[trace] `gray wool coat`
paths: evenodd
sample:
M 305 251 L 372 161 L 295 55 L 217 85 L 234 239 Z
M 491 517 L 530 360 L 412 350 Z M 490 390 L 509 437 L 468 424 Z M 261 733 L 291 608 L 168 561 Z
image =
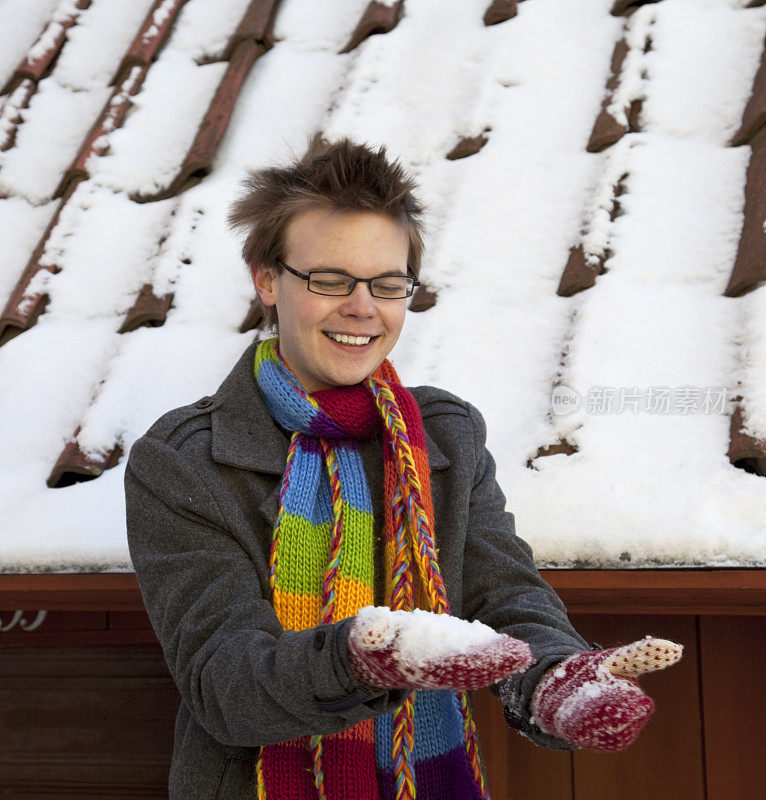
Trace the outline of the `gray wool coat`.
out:
M 305 735 L 335 733 L 367 718 L 394 711 L 408 691 L 368 691 L 355 680 L 345 648 L 351 619 L 302 631 L 283 630 L 269 601 L 268 553 L 290 436 L 275 424 L 265 409 L 253 375 L 254 339 L 214 395 L 165 413 L 132 445 L 125 474 L 127 533 L 130 553 L 148 615 L 181 698 L 176 724 L 169 784 L 170 800 L 241 800 L 254 797 L 254 766 L 259 746 Z M 485 423 L 475 407 L 453 395 L 430 386 L 411 389 L 422 411 L 430 464 L 438 557 L 452 614 L 481 622 L 528 642 L 538 662 L 522 676 L 515 676 L 492 688 L 503 698 L 507 721 L 543 747 L 566 748 L 567 744 L 541 733 L 530 719 L 526 704 L 542 671 L 566 656 L 589 648 L 572 627 L 560 599 L 537 573 L 529 546 L 515 534 L 513 515 L 505 510 L 505 498 L 495 479 L 495 463 L 485 447 Z M 375 509 L 376 564 L 382 564 L 382 457 L 378 440 L 364 444 L 362 453 Z M 376 570 L 375 603 L 384 605 L 383 568 Z

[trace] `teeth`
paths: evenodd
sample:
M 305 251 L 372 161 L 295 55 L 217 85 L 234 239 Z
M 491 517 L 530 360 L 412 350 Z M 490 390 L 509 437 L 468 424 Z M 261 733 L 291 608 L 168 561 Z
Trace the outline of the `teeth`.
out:
M 343 334 L 329 333 L 328 331 L 327 335 L 334 340 L 345 344 L 358 345 L 365 345 L 370 342 L 371 337 L 367 336 L 351 336 Z

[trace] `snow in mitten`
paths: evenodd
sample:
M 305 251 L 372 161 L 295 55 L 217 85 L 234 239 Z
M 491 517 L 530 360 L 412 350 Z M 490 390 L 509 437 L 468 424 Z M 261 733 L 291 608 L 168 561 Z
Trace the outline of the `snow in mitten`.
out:
M 367 606 L 359 610 L 349 631 L 348 648 L 352 668 L 361 681 L 375 688 L 398 688 L 471 690 L 487 686 L 510 674 L 525 670 L 534 660 L 526 643 L 495 631 L 478 621 L 470 622 L 445 614 L 438 614 L 418 609 L 411 612 L 380 607 Z
M 530 705 L 535 722 L 546 733 L 556 736 L 582 748 L 603 751 L 620 751 L 634 741 L 654 710 L 654 703 L 639 687 L 636 676 L 667 668 L 680 660 L 684 646 L 670 641 L 648 637 L 625 646 L 576 654 L 547 671 L 537 684 Z

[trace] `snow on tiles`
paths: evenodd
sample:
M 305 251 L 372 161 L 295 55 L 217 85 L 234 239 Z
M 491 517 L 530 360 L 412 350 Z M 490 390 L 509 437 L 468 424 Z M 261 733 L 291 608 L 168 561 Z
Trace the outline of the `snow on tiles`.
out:
M 110 134 L 108 154 L 88 161 L 94 180 L 99 184 L 127 194 L 151 195 L 161 191 L 169 185 L 178 172 L 226 68 L 225 62 L 199 66 L 186 55 L 171 49 L 164 49 L 151 68 L 139 93 L 132 98 L 133 109 L 123 126 Z
M 52 76 L 41 81 L 26 110 L 22 112 L 24 122 L 17 129 L 15 147 L 0 154 L 0 194 L 20 196 L 35 204 L 45 203 L 52 198 L 63 173 L 76 155 L 83 139 L 111 94 L 111 90 L 105 87 L 88 91 L 74 91 L 60 85 Z
M 219 57 L 224 50 L 232 33 L 236 29 L 251 0 L 194 0 L 184 5 L 172 30 L 167 47 L 184 53 L 190 58 L 198 62 L 208 59 Z M 306 15 L 310 19 L 314 12 L 310 13 Z M 156 25 L 162 24 L 155 20 Z
M 0 86 L 3 86 L 30 49 L 44 27 L 51 18 L 59 0 L 37 0 L 33 3 L 26 0 L 0 3 Z
M 302 151 L 315 131 L 384 145 L 417 175 L 429 213 L 423 280 L 439 291 L 436 307 L 410 317 L 392 359 L 405 383 L 439 384 L 478 406 L 488 423 L 488 445 L 519 534 L 530 542 L 541 567 L 766 566 L 766 479 L 733 467 L 727 457 L 730 396 L 743 394 L 751 433 L 766 439 L 766 302 L 762 288 L 740 298 L 723 297 L 740 236 L 749 147 L 727 147 L 745 107 L 762 53 L 766 8 L 746 9 L 740 0 L 668 0 L 638 8 L 631 18 L 611 17 L 612 0 L 536 0 L 520 4 L 515 19 L 484 28 L 485 0 L 407 3 L 397 27 L 339 55 L 367 5 L 363 0 L 334 0 L 316 8 L 306 0 L 283 1 L 276 16 L 274 47 L 254 63 L 208 177 L 176 199 L 136 205 L 129 195 L 156 192 L 173 181 L 226 65 L 194 63 L 220 53 L 246 5 L 245 0 L 189 0 L 121 126 L 108 135 L 106 154 L 88 161 L 91 179 L 74 194 L 45 253 L 62 271 L 45 277 L 52 301 L 35 326 L 0 348 L 0 394 L 6 426 L 0 426 L 0 515 L 7 521 L 0 539 L 0 556 L 7 571 L 132 570 L 124 534 L 123 460 L 97 479 L 52 491 L 44 478 L 78 425 L 80 447 L 90 452 L 130 446 L 163 412 L 214 392 L 254 335 L 237 333 L 254 291 L 224 218 L 244 171 L 280 162 Z M 97 88 L 78 93 L 44 79 L 17 132 L 16 146 L 0 157 L 0 225 L 10 230 L 12 246 L 1 258 L 0 291 L 9 292 L 51 211 L 45 203 L 102 105 Z M 641 100 L 640 128 L 598 154 L 585 151 L 604 96 L 614 43 L 625 34 L 634 44 L 614 96 L 615 115 Z M 99 2 L 83 13 L 59 59 L 60 81 L 90 87 L 107 69 L 79 62 L 88 36 L 114 37 Z M 174 298 L 164 326 L 116 334 L 127 307 L 144 281 Z M 606 267 L 593 287 L 567 298 L 555 294 L 571 247 L 579 244 Z M 23 49 L 1 24 L 0 43 L 14 47 L 14 69 L 57 4 L 48 2 L 45 15 L 17 2 L 29 19 Z M 461 138 L 482 135 L 487 141 L 475 155 L 453 161 L 444 158 Z M 565 440 L 574 453 L 538 457 L 540 447 Z M 614 214 L 614 185 L 623 182 L 619 214 Z M 7 50 L 0 45 L 0 74 Z
M 80 13 L 76 25 L 68 32 L 66 45 L 62 50 L 53 74 L 60 84 L 78 90 L 107 86 L 113 77 L 138 28 L 153 4 L 153 0 L 132 0 L 128 3 L 117 0 L 99 0 Z

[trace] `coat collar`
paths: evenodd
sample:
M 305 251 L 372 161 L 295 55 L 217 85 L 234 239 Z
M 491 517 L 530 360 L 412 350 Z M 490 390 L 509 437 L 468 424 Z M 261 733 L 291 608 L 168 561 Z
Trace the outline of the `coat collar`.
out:
M 210 408 L 212 431 L 212 457 L 215 462 L 259 472 L 282 475 L 285 469 L 289 439 L 288 435 L 277 426 L 266 408 L 255 380 L 253 368 L 257 340 L 254 339 L 212 397 L 213 402 Z M 448 468 L 450 463 L 426 430 L 429 464 L 432 471 Z

